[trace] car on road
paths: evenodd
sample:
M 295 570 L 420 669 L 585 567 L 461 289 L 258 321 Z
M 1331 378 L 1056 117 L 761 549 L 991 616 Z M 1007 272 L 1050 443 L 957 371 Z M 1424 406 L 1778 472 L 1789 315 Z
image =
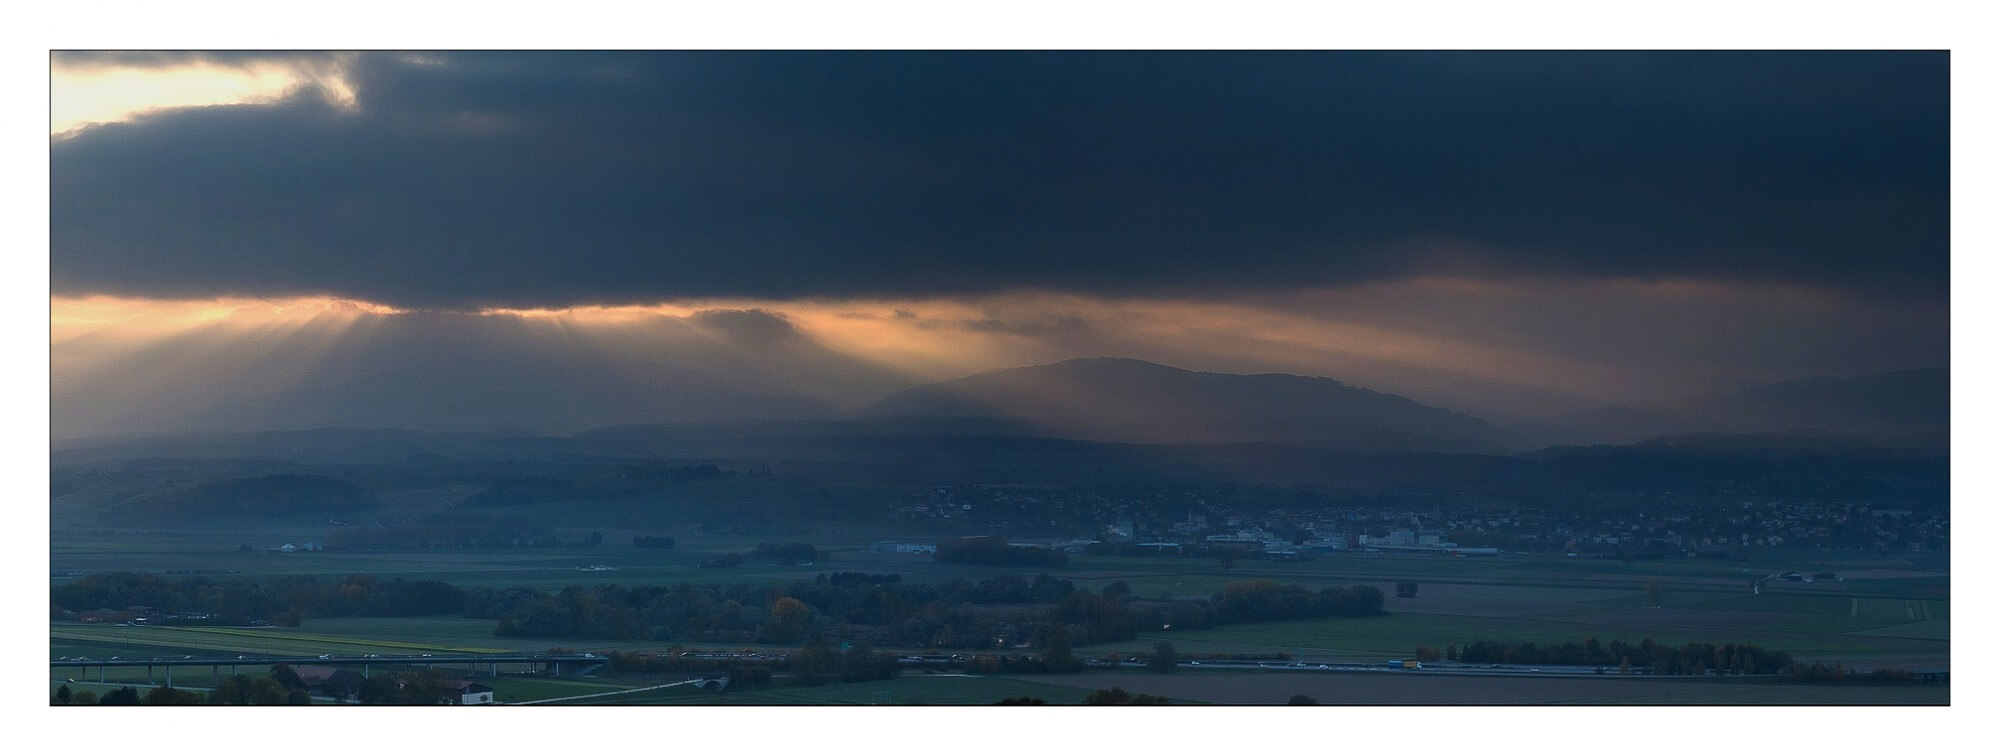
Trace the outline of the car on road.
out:
M 318 658 L 324 660 L 333 658 L 331 654 L 323 654 L 318 656 Z

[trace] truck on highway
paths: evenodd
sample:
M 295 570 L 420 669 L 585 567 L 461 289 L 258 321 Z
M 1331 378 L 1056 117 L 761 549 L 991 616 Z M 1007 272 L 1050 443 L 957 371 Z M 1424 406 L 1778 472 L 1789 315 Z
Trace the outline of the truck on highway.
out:
M 1418 670 L 1423 668 L 1421 662 L 1414 660 L 1388 660 L 1385 666 L 1392 669 Z

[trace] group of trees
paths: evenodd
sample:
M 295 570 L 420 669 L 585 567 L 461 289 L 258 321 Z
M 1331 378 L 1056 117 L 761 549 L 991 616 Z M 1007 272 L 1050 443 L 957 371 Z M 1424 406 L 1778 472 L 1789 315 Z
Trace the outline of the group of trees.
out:
M 1814 684 L 1879 685 L 1883 686 L 1933 684 L 1942 681 L 1935 677 L 1927 677 L 1904 669 L 1877 669 L 1863 674 L 1846 669 L 1843 664 L 1837 662 L 1830 667 L 1816 660 L 1810 665 L 1795 662 L 1786 673 L 1793 681 Z
M 1212 599 L 1206 619 L 1188 611 L 1186 619 L 1191 628 L 1245 622 L 1330 617 L 1359 617 L 1383 614 L 1384 595 L 1380 589 L 1371 585 L 1356 585 L 1345 588 L 1331 587 L 1315 592 L 1296 584 L 1281 585 L 1269 579 L 1230 582 Z
M 50 699 L 53 705 L 304 705 L 312 702 L 306 683 L 288 665 L 278 664 L 271 667 L 269 676 L 255 677 L 239 674 L 222 679 L 205 695 L 199 692 L 165 686 L 155 687 L 142 695 L 133 687 L 123 687 L 100 696 L 92 691 L 72 691 L 68 685 L 60 686 Z M 386 676 L 375 678 L 387 682 Z
M 1068 564 L 1068 554 L 1062 550 L 1032 546 L 1012 546 L 1003 539 L 986 536 L 942 540 L 937 544 L 936 561 L 947 563 L 1001 565 L 1032 567 L 1062 567 Z
M 1107 690 L 1100 689 L 1086 696 L 1082 702 L 1087 705 L 1163 705 L 1171 703 L 1170 699 L 1163 697 L 1144 694 L 1133 695 L 1118 687 Z
M 780 565 L 815 562 L 825 558 L 826 554 L 811 544 L 797 542 L 785 544 L 765 543 L 758 544 L 752 552 L 751 556 Z
M 91 575 L 52 587 L 50 600 L 55 609 L 81 612 L 139 606 L 170 614 L 208 613 L 226 617 L 265 619 L 278 624 L 296 625 L 303 616 L 410 616 L 464 613 L 470 604 L 468 593 L 454 585 L 434 580 L 379 579 L 368 575 L 352 575 L 335 582 L 324 582 L 312 575 L 259 578 L 234 577 L 215 579 L 199 576 L 171 578 L 136 573 L 105 573 Z
M 1619 639 L 1602 644 L 1593 636 L 1580 643 L 1570 642 L 1559 645 L 1540 646 L 1533 643 L 1512 644 L 1481 640 L 1456 650 L 1456 661 L 1471 663 L 1537 664 L 1614 667 L 1627 674 L 1635 670 L 1657 675 L 1750 674 L 1774 674 L 1787 670 L 1793 663 L 1789 654 L 1765 649 L 1752 645 L 1731 643 L 1721 645 L 1690 643 L 1674 648 L 1648 638 L 1634 645 Z M 1447 659 L 1453 649 L 1447 646 Z
M 793 644 L 818 636 L 878 645 L 971 649 L 1019 646 L 1046 648 L 1058 632 L 1076 646 L 1133 639 L 1141 627 L 1200 629 L 1231 623 L 1317 617 L 1356 617 L 1382 613 L 1382 590 L 1365 585 L 1316 591 L 1263 579 L 1231 583 L 1210 599 L 1141 600 L 1121 581 L 1094 592 L 1050 575 L 1011 575 L 936 583 L 906 583 L 900 575 L 837 571 L 781 587 L 711 584 L 570 586 L 554 593 L 531 588 L 457 587 L 440 581 L 389 579 L 357 574 L 332 583 L 309 576 L 213 580 L 201 577 L 173 579 L 129 573 L 90 576 L 52 589 L 58 611 L 144 605 L 168 612 L 205 611 L 299 625 L 305 617 L 455 615 L 496 620 L 495 635 L 506 637 L 564 637 L 627 641 Z M 759 547 L 774 558 L 800 557 L 810 544 Z
M 1120 598 L 1107 608 L 1097 596 L 1070 598 L 1079 591 L 1069 582 L 1040 575 L 1032 579 L 1012 576 L 937 584 L 903 583 L 900 576 L 836 573 L 778 588 L 745 585 L 573 586 L 551 595 L 530 589 L 510 589 L 495 606 L 496 635 L 519 637 L 579 637 L 618 640 L 797 643 L 817 634 L 884 644 L 991 649 L 996 637 L 1035 639 L 1040 626 L 1049 621 L 1050 609 L 1032 607 L 1069 600 L 1060 614 L 1094 639 L 1128 639 L 1136 625 Z
M 784 544 L 764 543 L 758 545 L 750 552 L 725 554 L 703 562 L 700 566 L 710 568 L 726 568 L 739 566 L 751 559 L 781 565 L 807 564 L 827 558 L 828 553 L 820 550 L 808 543 L 790 543 Z
M 1172 673 L 1178 669 L 1179 659 L 1176 651 L 1171 643 L 1162 642 L 1155 644 L 1154 651 L 1147 659 L 1147 666 L 1149 670 L 1158 673 Z
M 139 705 L 142 699 L 134 688 L 126 687 L 115 690 L 101 696 L 93 690 L 72 691 L 66 683 L 51 696 L 50 705 Z

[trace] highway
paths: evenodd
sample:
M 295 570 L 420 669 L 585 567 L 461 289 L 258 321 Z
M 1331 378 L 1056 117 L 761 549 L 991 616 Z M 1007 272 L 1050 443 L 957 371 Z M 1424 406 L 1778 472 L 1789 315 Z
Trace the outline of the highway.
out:
M 608 656 L 588 653 L 567 654 L 523 653 L 519 654 L 428 654 L 406 655 L 363 654 L 328 654 L 313 656 L 239 655 L 235 656 L 119 657 L 100 659 L 85 657 L 64 657 L 50 661 L 50 667 L 66 668 L 267 665 L 275 664 L 360 665 L 386 664 L 403 665 L 533 663 L 593 666 L 608 663 Z
M 586 674 L 610 662 L 606 655 L 591 653 L 552 654 L 542 653 L 459 654 L 327 654 L 312 656 L 199 656 L 97 659 L 84 657 L 67 657 L 51 660 L 51 668 L 227 667 L 281 664 L 339 666 L 427 666 L 486 665 L 492 670 L 499 664 L 539 664 L 559 674 Z M 1472 664 L 1442 661 L 1424 662 L 1420 669 L 1408 669 L 1382 662 L 1291 660 L 1253 661 L 1197 658 L 1180 660 L 1177 667 L 1188 670 L 1217 670 L 1283 673 L 1358 673 L 1453 676 L 1566 678 L 1584 676 L 1592 677 L 1651 676 L 1647 671 L 1634 669 L 1630 675 L 1620 675 L 1616 667 L 1507 664 Z M 682 659 L 712 661 L 717 663 L 778 664 L 789 659 L 788 653 L 718 653 L 688 652 L 680 655 Z M 973 656 L 966 654 L 897 655 L 900 666 L 933 669 L 963 667 Z M 1092 669 L 1143 669 L 1148 665 L 1143 658 L 1085 659 L 1081 663 Z M 1778 675 L 1726 675 L 1730 677 L 1774 677 Z M 1946 670 L 1920 670 L 1920 672 L 1944 674 Z

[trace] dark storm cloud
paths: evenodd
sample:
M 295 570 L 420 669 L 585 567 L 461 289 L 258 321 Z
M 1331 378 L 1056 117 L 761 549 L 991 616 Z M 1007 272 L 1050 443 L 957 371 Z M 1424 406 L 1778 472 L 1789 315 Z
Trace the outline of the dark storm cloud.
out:
M 58 294 L 176 295 L 329 293 L 406 306 L 529 306 L 713 296 L 782 297 L 956 293 L 1030 286 L 1100 293 L 1203 294 L 1235 287 L 1334 285 L 1438 271 L 1792 281 L 1889 294 L 1941 297 L 1948 272 L 1948 59 L 1945 54 L 843 53 L 373 54 L 347 65 L 358 107 L 344 111 L 307 91 L 276 105 L 192 108 L 89 129 L 52 144 L 52 277 Z

